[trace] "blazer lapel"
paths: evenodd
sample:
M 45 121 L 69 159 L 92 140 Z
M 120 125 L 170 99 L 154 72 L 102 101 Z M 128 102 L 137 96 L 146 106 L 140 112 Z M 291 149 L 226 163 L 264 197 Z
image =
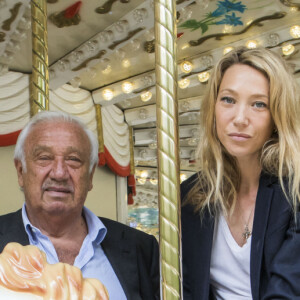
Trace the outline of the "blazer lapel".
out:
M 113 268 L 120 282 L 125 294 L 128 299 L 140 299 L 139 288 L 139 278 L 137 260 L 136 246 L 131 244 L 130 240 L 126 239 L 126 232 L 123 230 L 114 230 L 113 226 L 106 222 L 101 218 L 101 220 L 107 228 L 107 234 L 105 238 L 101 244 L 105 253 Z
M 271 203 L 273 195 L 272 182 L 272 178 L 265 174 L 262 174 L 260 180 L 255 209 L 255 213 L 253 225 L 253 231 L 251 247 L 250 265 L 251 283 L 252 296 L 254 300 L 258 300 L 259 298 L 260 273 L 262 263 L 263 249 L 265 235 Z
M 5 219 L 3 219 L 3 227 L 1 228 L 0 237 L 0 252 L 2 252 L 7 243 L 15 242 L 20 244 L 24 246 L 29 244 L 28 235 L 27 237 L 22 219 L 22 214 L 20 209 L 16 212 L 5 216 Z

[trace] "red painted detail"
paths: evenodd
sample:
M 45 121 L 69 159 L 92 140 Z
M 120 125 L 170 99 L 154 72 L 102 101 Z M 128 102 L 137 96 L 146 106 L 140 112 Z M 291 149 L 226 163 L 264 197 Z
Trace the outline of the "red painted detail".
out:
M 64 17 L 68 19 L 70 19 L 74 17 L 75 15 L 79 13 L 80 8 L 82 4 L 82 1 L 77 1 L 76 3 L 68 7 L 64 12 Z
M 21 131 L 21 130 L 7 134 L 1 135 L 0 136 L 0 147 L 6 146 L 15 145 L 18 137 Z
M 98 166 L 100 167 L 105 165 L 106 163 L 105 157 L 105 153 L 103 151 L 102 153 L 98 153 L 98 159 L 99 157 Z
M 135 176 L 132 174 L 131 173 L 128 177 L 128 186 L 135 186 L 136 180 L 135 181 Z
M 129 193 L 128 196 L 128 203 L 127 201 L 128 205 L 133 205 L 134 203 L 134 201 L 132 193 Z
M 181 32 L 179 33 L 177 33 L 177 38 L 179 38 L 185 33 Z
M 105 160 L 107 165 L 113 172 L 119 176 L 124 177 L 126 177 L 130 175 L 130 164 L 129 164 L 126 166 L 122 166 L 118 164 L 109 152 L 105 146 L 104 148 L 105 156 Z

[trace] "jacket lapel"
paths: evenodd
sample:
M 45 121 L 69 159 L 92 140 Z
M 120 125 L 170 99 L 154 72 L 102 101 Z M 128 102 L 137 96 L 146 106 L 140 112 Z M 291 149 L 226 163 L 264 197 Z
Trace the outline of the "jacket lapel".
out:
M 265 174 L 262 174 L 260 180 L 255 209 L 255 215 L 253 225 L 253 232 L 251 246 L 250 268 L 251 280 L 251 284 L 252 296 L 254 300 L 259 300 L 259 290 L 261 269 L 263 252 L 263 248 L 265 236 L 269 213 L 273 195 L 273 188 L 271 187 L 273 180 L 272 178 Z
M 114 226 L 110 226 L 110 223 L 105 221 L 101 217 L 101 220 L 107 228 L 107 234 L 101 245 L 117 276 L 123 289 L 127 299 L 140 299 L 139 288 L 139 278 L 137 260 L 136 246 L 131 244 L 130 240 L 126 239 L 126 232 L 123 230 L 115 230 Z
M 22 219 L 22 215 L 21 210 L 18 210 L 17 212 L 9 214 L 10 215 L 3 216 L 2 227 L 0 233 L 0 252 L 2 252 L 7 243 L 15 242 L 20 244 L 24 246 L 29 244 L 28 236 L 27 235 L 25 231 L 24 226 Z

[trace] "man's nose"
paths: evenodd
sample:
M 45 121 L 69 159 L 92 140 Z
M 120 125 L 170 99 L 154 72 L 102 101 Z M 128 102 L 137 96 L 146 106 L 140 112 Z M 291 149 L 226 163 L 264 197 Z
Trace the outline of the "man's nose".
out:
M 237 126 L 244 126 L 248 125 L 248 110 L 246 106 L 244 105 L 237 105 L 234 118 L 234 124 Z
M 67 165 L 63 158 L 62 160 L 60 157 L 60 159 L 56 159 L 53 161 L 52 168 L 50 174 L 51 178 L 58 180 L 63 180 L 67 179 L 69 175 Z

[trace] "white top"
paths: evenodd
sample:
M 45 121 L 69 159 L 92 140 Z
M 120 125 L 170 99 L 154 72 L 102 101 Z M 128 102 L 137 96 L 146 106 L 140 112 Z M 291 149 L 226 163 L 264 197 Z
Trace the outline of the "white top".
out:
M 215 225 L 212 250 L 210 270 L 210 280 L 213 292 L 217 300 L 223 299 L 226 300 L 237 300 L 252 299 L 250 279 L 250 260 L 251 236 L 243 246 L 241 247 L 237 244 L 232 235 L 223 214 L 216 218 Z

